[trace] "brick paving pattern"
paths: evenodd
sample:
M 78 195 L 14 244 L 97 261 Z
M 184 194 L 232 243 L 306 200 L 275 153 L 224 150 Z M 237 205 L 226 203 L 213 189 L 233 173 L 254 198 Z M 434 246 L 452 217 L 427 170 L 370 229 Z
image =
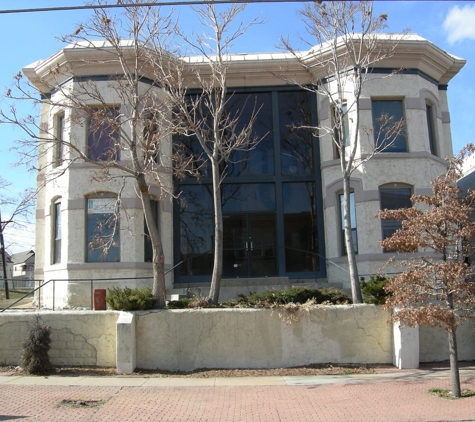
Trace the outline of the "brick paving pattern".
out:
M 429 388 L 450 388 L 449 379 L 431 379 L 433 380 L 317 385 L 292 386 L 284 385 L 275 386 L 143 387 L 58 386 L 44 385 L 0 385 L 0 421 L 16 420 L 29 421 L 210 421 L 250 421 L 254 422 L 275 421 L 287 421 L 291 422 L 312 421 L 475 421 L 475 397 L 458 400 L 444 400 L 427 394 Z M 57 407 L 62 400 L 104 400 L 106 404 L 96 408 L 73 408 Z M 475 389 L 475 377 L 463 378 L 463 388 Z

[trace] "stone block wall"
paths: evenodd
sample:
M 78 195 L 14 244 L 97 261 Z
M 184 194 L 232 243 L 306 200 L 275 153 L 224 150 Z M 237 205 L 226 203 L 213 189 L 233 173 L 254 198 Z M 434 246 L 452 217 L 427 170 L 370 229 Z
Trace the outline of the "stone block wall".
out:
M 116 324 L 119 312 L 111 311 L 94 312 L 90 311 L 73 312 L 69 311 L 57 311 L 55 312 L 38 312 L 42 319 L 52 329 L 51 338 L 51 349 L 49 353 L 53 365 L 64 366 L 116 366 Z M 34 322 L 35 313 L 4 312 L 0 314 L 0 365 L 19 365 L 21 360 L 22 344 L 27 337 L 31 326 Z

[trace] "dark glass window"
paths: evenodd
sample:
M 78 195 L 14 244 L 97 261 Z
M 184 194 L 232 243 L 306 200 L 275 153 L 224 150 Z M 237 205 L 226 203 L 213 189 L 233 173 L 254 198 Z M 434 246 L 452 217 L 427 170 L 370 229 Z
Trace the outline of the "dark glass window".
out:
M 53 162 L 54 168 L 63 164 L 65 150 L 64 141 L 66 140 L 65 125 L 65 115 L 61 112 L 55 116 L 55 123 L 54 121 L 55 129 L 55 133 L 56 141 L 54 147 L 54 158 Z
M 116 262 L 120 261 L 120 230 L 118 217 L 118 213 L 116 207 L 116 198 L 110 197 L 101 197 L 99 198 L 92 198 L 88 199 L 87 218 L 87 262 Z
M 313 137 L 312 132 L 309 128 L 312 124 L 311 118 L 310 93 L 303 91 L 292 91 L 288 92 L 280 92 L 278 96 L 279 120 L 279 125 L 281 152 L 282 174 L 293 174 L 302 175 L 314 173 L 313 152 Z
M 434 109 L 432 105 L 428 103 L 426 103 L 426 117 L 428 130 L 429 142 L 430 151 L 433 155 L 437 155 L 437 151 L 435 133 L 435 128 Z
M 149 235 L 149 231 L 146 223 L 144 218 L 144 262 L 153 262 L 153 253 L 151 240 Z M 150 203 L 152 210 L 153 217 L 158 229 L 159 227 L 159 222 L 158 217 L 159 201 L 151 199 Z
M 275 210 L 275 191 L 274 184 L 266 183 L 268 184 L 227 184 L 222 187 L 222 196 L 223 212 L 235 212 L 258 211 L 266 211 Z
M 355 253 L 358 253 L 357 231 L 356 218 L 356 211 L 353 191 L 350 195 L 350 212 L 351 228 L 353 244 L 354 249 Z M 346 244 L 345 240 L 344 219 L 344 195 L 340 193 L 339 197 L 340 207 L 340 217 L 341 233 L 342 255 L 347 255 Z
M 411 199 L 412 191 L 410 187 L 404 185 L 392 184 L 386 185 L 380 187 L 380 193 L 381 209 L 396 210 L 402 208 L 408 208 L 412 206 Z M 401 222 L 396 220 L 386 219 L 382 219 L 382 238 L 385 239 L 389 237 L 399 229 L 401 228 Z M 389 252 L 389 250 L 385 250 L 385 252 Z
M 89 159 L 96 161 L 112 161 L 118 159 L 119 147 L 119 140 L 120 132 L 118 119 L 119 113 L 119 108 L 111 107 L 109 108 L 97 108 L 93 109 L 93 113 L 88 120 L 88 125 L 87 154 Z
M 214 224 L 213 205 L 210 185 L 188 185 L 182 187 L 182 192 L 179 199 L 180 237 L 180 261 L 184 261 L 180 267 L 180 274 L 190 276 L 208 275 L 211 274 L 213 262 L 212 249 L 213 251 Z
M 315 186 L 312 182 L 305 183 L 283 183 L 284 214 L 285 252 L 286 272 L 312 272 L 317 270 L 319 262 L 318 256 L 313 254 L 318 252 L 318 244 L 317 219 L 315 205 Z
M 256 115 L 249 141 L 250 149 L 244 144 L 244 151 L 239 149 L 234 151 L 227 162 L 227 174 L 233 176 L 274 174 L 273 122 L 272 115 L 272 97 L 271 93 L 259 93 L 255 94 L 241 93 L 234 93 L 229 96 L 227 107 L 227 111 L 228 115 L 231 120 L 237 119 L 237 123 L 234 128 L 234 133 L 237 134 L 241 132 L 249 122 L 253 115 Z M 231 130 L 229 134 L 232 135 Z
M 258 112 L 252 131 L 249 151 L 235 151 L 221 166 L 224 176 L 221 186 L 223 214 L 223 277 L 260 277 L 283 276 L 290 273 L 295 277 L 302 273 L 311 273 L 315 276 L 324 276 L 325 268 L 318 253 L 324 254 L 322 239 L 318 238 L 317 224 L 321 225 L 322 215 L 317 215 L 317 205 L 321 210 L 321 197 L 315 198 L 316 192 L 320 192 L 320 178 L 318 162 L 313 159 L 319 153 L 312 131 L 301 126 L 309 126 L 317 120 L 312 114 L 315 110 L 314 97 L 307 92 L 286 88 L 255 92 L 241 90 L 228 94 L 227 117 L 236 124 L 236 130 L 243 128 L 252 118 L 254 110 Z M 198 182 L 194 179 L 186 176 L 177 180 L 177 192 L 180 196 L 175 203 L 175 256 L 177 267 L 175 271 L 175 282 L 209 282 L 213 266 L 214 222 L 210 167 L 199 143 L 192 137 L 175 137 L 175 148 L 183 150 L 201 176 Z M 202 121 L 212 134 L 205 103 L 199 110 L 203 117 Z
M 372 100 L 372 110 L 375 147 L 385 152 L 406 152 L 407 150 L 405 131 L 406 130 L 400 129 L 398 124 L 404 119 L 402 100 Z
M 61 203 L 58 199 L 53 205 L 53 245 L 52 264 L 56 264 L 61 262 L 61 236 L 62 238 L 61 231 Z

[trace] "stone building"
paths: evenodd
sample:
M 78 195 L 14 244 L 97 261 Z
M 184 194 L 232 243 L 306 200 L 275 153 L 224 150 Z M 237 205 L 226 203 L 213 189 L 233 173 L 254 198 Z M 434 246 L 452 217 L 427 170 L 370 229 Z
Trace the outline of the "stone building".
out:
M 291 284 L 349 287 L 345 249 L 343 244 L 341 207 L 342 181 L 337 152 L 328 136 L 299 135 L 289 129 L 291 123 L 331 125 L 332 105 L 328 99 L 288 84 L 275 74 L 286 69 L 302 83 L 324 78 L 324 69 L 313 66 L 311 75 L 290 55 L 282 53 L 234 55 L 230 59 L 228 82 L 235 104 L 258 104 L 259 114 L 254 129 L 263 139 L 248 158 L 230 167 L 222 190 L 228 195 L 224 208 L 224 263 L 221 299 Z M 360 166 L 352 176 L 352 226 L 360 276 L 376 273 L 389 257 L 377 243 L 398 228 L 396 222 L 374 218 L 380 208 L 397 208 L 408 204 L 411 194 L 430 194 L 430 180 L 445 170 L 444 157 L 453 153 L 446 87 L 465 62 L 415 34 L 400 41 L 394 55 L 378 63 L 371 73 L 360 98 L 361 119 L 359 156 L 365 156 L 375 142 L 372 130 L 382 112 L 405 121 L 405 134 L 397 138 L 391 147 Z M 143 210 L 132 182 L 117 177 L 105 182 L 94 178 L 95 165 L 78 160 L 68 161 L 70 150 L 52 147 L 39 161 L 38 184 L 46 183 L 37 200 L 36 279 L 55 280 L 56 303 L 60 306 L 87 306 L 92 279 L 95 287 L 151 285 L 150 252 L 144 239 Z M 205 175 L 199 180 L 188 178 L 174 181 L 176 191 L 181 193 L 179 200 L 161 199 L 154 208 L 165 251 L 167 295 L 192 291 L 206 295 L 211 273 L 213 228 L 211 199 L 208 188 L 211 179 Z M 122 72 L 113 61 L 102 60 L 96 46 L 69 45 L 47 59 L 36 62 L 24 68 L 24 74 L 43 96 L 61 104 L 61 92 L 54 83 L 75 91 L 86 80 L 93 80 L 117 112 L 125 115 L 128 111 L 112 87 L 109 76 Z M 87 123 L 70 117 L 73 111 L 44 101 L 41 111 L 41 128 L 84 149 L 91 140 Z M 106 220 L 113 211 L 114 198 L 120 190 L 122 206 L 120 225 L 108 254 L 91 248 L 90 236 L 94 226 Z M 193 66 L 208 66 L 203 58 L 192 58 Z M 348 130 L 354 130 L 351 109 L 348 114 Z M 118 160 L 128 160 L 127 151 L 119 151 Z M 172 149 L 171 137 L 162 148 Z M 307 54 L 308 64 L 313 60 L 311 49 Z M 144 74 L 144 84 L 154 83 Z M 52 292 L 44 288 L 45 301 Z

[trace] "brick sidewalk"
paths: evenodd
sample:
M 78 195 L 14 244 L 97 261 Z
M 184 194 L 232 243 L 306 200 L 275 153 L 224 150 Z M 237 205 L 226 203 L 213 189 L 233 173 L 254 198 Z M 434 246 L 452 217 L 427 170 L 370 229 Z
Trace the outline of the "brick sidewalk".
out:
M 14 420 L 35 421 L 217 421 L 287 421 L 291 422 L 312 421 L 464 421 L 475 420 L 475 397 L 459 400 L 444 400 L 427 394 L 429 387 L 449 388 L 449 379 L 433 379 L 424 381 L 345 384 L 294 386 L 190 387 L 112 387 L 60 386 L 0 385 L 0 421 Z M 63 400 L 103 400 L 106 404 L 97 408 L 61 408 L 57 405 Z M 475 378 L 463 378 L 463 388 L 475 389 Z

